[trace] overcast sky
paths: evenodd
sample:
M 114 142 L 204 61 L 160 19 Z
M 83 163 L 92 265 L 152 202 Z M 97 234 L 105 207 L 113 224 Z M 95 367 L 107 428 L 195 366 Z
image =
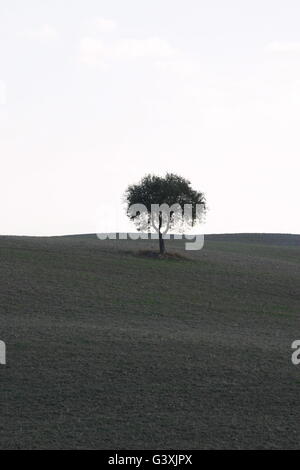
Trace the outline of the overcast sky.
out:
M 122 195 L 128 184 L 136 182 L 146 173 L 175 172 L 191 180 L 193 187 L 206 193 L 209 209 L 203 232 L 269 232 L 300 233 L 299 205 L 300 199 L 300 0 L 125 0 L 1 0 L 0 5 L 0 193 L 1 199 L 0 234 L 47 235 L 119 230 L 124 232 L 128 227 L 122 204 Z M 103 207 L 108 217 L 100 216 Z

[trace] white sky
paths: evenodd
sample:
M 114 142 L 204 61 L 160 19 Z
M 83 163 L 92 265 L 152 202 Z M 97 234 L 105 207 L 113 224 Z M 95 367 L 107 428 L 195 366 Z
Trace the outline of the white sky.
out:
M 300 4 L 299 0 L 150 0 L 0 0 L 0 153 L 1 157 L 0 194 L 1 199 L 0 234 L 47 235 L 135 229 L 129 227 L 120 202 L 128 183 L 136 182 L 147 172 L 163 174 L 167 171 L 178 173 L 191 180 L 193 188 L 206 192 L 209 208 L 204 232 L 275 232 L 300 233 L 299 207 L 300 193 Z M 99 215 L 103 207 L 110 216 L 106 219 Z

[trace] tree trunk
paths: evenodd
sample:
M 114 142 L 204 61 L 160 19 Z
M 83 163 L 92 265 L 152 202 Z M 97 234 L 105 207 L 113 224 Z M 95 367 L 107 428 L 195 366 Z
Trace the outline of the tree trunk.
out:
M 165 253 L 165 246 L 163 236 L 161 232 L 162 220 L 162 216 L 160 212 L 159 217 L 159 241 L 160 255 L 164 255 Z
M 163 236 L 161 232 L 159 232 L 159 240 L 160 254 L 163 255 L 165 254 L 165 246 Z

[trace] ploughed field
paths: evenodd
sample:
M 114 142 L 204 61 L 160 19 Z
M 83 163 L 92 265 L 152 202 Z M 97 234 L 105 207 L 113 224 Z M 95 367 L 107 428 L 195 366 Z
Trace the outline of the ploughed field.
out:
M 300 235 L 208 235 L 202 251 L 184 251 L 184 241 L 171 240 L 166 242 L 167 249 L 183 256 L 159 259 L 141 254 L 140 250 L 158 250 L 158 241 L 100 241 L 93 235 L 48 238 L 0 237 L 0 340 L 6 341 L 7 365 L 0 365 L 0 448 L 5 449 L 79 449 L 83 448 L 116 449 L 300 448 L 300 366 L 291 364 L 292 342 L 300 337 Z

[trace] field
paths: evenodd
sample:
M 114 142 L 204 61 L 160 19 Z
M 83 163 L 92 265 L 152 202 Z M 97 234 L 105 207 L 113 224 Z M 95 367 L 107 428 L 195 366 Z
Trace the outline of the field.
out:
M 0 319 L 0 337 L 7 345 L 7 366 L 0 365 L 0 445 L 1 449 L 219 449 L 300 448 L 300 367 L 291 363 L 291 343 L 300 337 L 300 235 L 217 235 L 207 237 L 202 251 L 186 252 L 181 241 L 167 241 L 167 249 L 187 257 L 180 259 L 152 259 L 138 254 L 141 249 L 157 249 L 157 241 L 99 241 L 94 235 L 46 238 L 0 237 Z

